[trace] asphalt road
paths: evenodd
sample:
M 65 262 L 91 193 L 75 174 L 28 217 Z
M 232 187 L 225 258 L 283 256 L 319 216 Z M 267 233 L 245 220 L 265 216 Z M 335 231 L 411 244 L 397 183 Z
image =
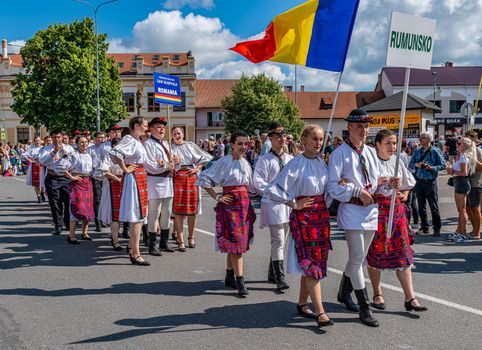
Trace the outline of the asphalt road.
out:
M 24 178 L 8 178 L 0 177 L 0 349 L 212 349 L 217 348 L 240 349 L 279 349 L 286 348 L 313 349 L 482 349 L 480 326 L 482 319 L 482 243 L 458 244 L 446 242 L 444 237 L 417 236 L 415 245 L 416 265 L 413 275 L 415 288 L 421 303 L 429 307 L 429 312 L 419 314 L 404 312 L 403 295 L 393 272 L 383 273 L 385 299 L 388 307 L 386 311 L 376 313 L 381 325 L 376 330 L 360 324 L 356 314 L 348 312 L 336 302 L 336 290 L 348 254 L 343 234 L 334 227 L 332 235 L 334 248 L 329 258 L 330 274 L 321 284 L 326 312 L 336 323 L 334 327 L 318 330 L 313 321 L 299 318 L 296 312 L 298 282 L 296 276 L 287 277 L 291 287 L 285 294 L 279 294 L 265 281 L 269 250 L 268 231 L 256 229 L 255 245 L 245 257 L 245 274 L 251 294 L 245 299 L 237 299 L 235 291 L 223 288 L 225 257 L 213 251 L 214 229 L 213 200 L 204 197 L 204 214 L 198 218 L 197 247 L 184 253 L 166 253 L 161 257 L 146 257 L 152 264 L 151 268 L 132 266 L 125 253 L 112 251 L 107 233 L 92 233 L 95 241 L 73 246 L 65 243 L 66 235 L 52 237 L 48 205 L 35 203 L 33 191 L 24 184 Z M 456 217 L 452 188 L 446 186 L 446 176 L 440 179 L 440 202 L 443 221 L 442 233 L 453 232 Z

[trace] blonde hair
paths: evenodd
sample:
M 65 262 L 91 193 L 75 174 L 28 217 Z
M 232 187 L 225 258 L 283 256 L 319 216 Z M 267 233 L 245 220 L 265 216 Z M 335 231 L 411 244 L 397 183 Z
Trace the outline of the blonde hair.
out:
M 302 139 L 303 138 L 307 138 L 314 130 L 319 129 L 323 134 L 324 136 L 324 129 L 317 125 L 307 125 L 303 130 L 301 134 Z
M 464 137 L 459 140 L 463 145 L 464 147 L 464 151 L 462 152 L 470 161 L 471 166 L 473 166 L 477 156 L 475 143 L 469 138 L 468 137 Z

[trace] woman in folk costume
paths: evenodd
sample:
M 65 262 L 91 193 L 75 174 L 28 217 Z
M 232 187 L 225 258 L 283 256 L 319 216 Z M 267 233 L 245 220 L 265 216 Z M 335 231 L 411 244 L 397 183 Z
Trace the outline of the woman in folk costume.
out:
M 26 184 L 33 187 L 39 203 L 46 200 L 42 190 L 41 186 L 41 182 L 42 168 L 38 160 L 40 151 L 42 147 L 41 144 L 42 142 L 40 137 L 36 136 L 34 139 L 34 144 L 23 154 L 23 158 L 27 160 L 29 163 L 27 178 Z
M 204 171 L 199 175 L 196 185 L 205 188 L 209 195 L 218 202 L 215 209 L 216 215 L 216 242 L 215 249 L 227 254 L 227 265 L 225 285 L 238 290 L 238 295 L 243 298 L 249 293 L 244 284 L 243 269 L 243 254 L 249 250 L 249 245 L 254 235 L 253 226 L 256 216 L 247 192 L 255 193 L 252 181 L 252 170 L 250 164 L 244 157 L 248 149 L 249 137 L 243 132 L 236 132 L 231 135 L 230 141 L 232 148 L 232 153 L 219 159 L 208 169 Z M 213 187 L 220 186 L 224 189 L 222 194 L 216 194 Z
M 122 194 L 123 180 L 123 172 L 119 165 L 115 164 L 110 156 L 105 156 L 96 169 L 94 175 L 96 179 L 102 180 L 102 194 L 99 212 L 99 220 L 110 226 L 111 234 L 111 245 L 117 252 L 122 250 L 119 240 L 119 232 L 120 228 L 119 219 L 119 211 Z M 120 142 L 121 138 L 115 138 L 110 141 L 113 148 Z
M 300 289 L 297 307 L 299 314 L 309 318 L 315 318 L 319 327 L 334 325 L 332 321 L 327 317 L 322 304 L 322 297 L 320 280 L 326 277 L 328 256 L 331 245 L 328 206 L 331 201 L 326 192 L 326 184 L 328 180 L 328 171 L 326 165 L 319 155 L 323 142 L 324 132 L 319 126 L 312 125 L 305 127 L 301 135 L 301 141 L 304 146 L 304 152 L 293 159 L 288 163 L 265 191 L 263 201 L 268 201 L 276 203 L 283 203 L 293 208 L 290 218 L 291 237 L 288 255 L 288 273 L 300 275 Z M 310 296 L 315 308 L 315 314 L 310 310 L 307 305 Z
M 177 233 L 177 240 L 179 244 L 179 249 L 185 248 L 183 236 L 183 223 L 186 215 L 188 218 L 188 245 L 191 249 L 195 247 L 194 234 L 196 215 L 201 213 L 201 193 L 196 185 L 197 175 L 202 169 L 213 157 L 203 150 L 193 142 L 185 142 L 183 131 L 180 127 L 174 127 L 172 130 L 173 143 L 172 148 L 172 152 L 180 157 L 180 161 L 176 166 L 173 181 L 174 186 L 173 213 L 175 217 L 175 230 Z
M 93 198 L 93 193 L 92 184 L 90 180 L 90 176 L 93 170 L 92 156 L 87 152 L 88 142 L 87 137 L 79 136 L 76 141 L 77 149 L 70 155 L 62 160 L 60 167 L 65 170 L 65 177 L 71 180 L 69 185 L 70 205 L 70 230 L 67 242 L 71 244 L 80 244 L 76 238 L 75 229 L 78 221 L 82 221 L 82 240 L 92 240 L 87 231 L 89 222 L 94 219 Z
M 39 162 L 40 166 L 41 164 L 40 186 L 41 190 L 42 188 L 42 193 L 45 194 L 47 193 L 45 185 L 45 179 L 47 175 L 47 167 L 40 163 L 40 159 Z M 43 148 L 48 146 L 52 144 L 52 140 L 51 136 L 47 135 L 49 136 L 45 136 L 43 140 L 43 145 L 40 150 L 39 153 L 39 154 L 42 152 Z
M 404 291 L 405 299 L 405 310 L 410 311 L 425 311 L 428 309 L 420 305 L 415 296 L 412 280 L 411 268 L 414 260 L 414 252 L 411 246 L 410 229 L 407 217 L 405 204 L 410 190 L 415 184 L 415 180 L 404 164 L 400 162 L 397 176 L 401 179 L 400 189 L 397 191 L 395 204 L 391 237 L 387 237 L 386 229 L 389 220 L 390 206 L 393 190 L 385 184 L 378 187 L 376 194 L 376 198 L 378 205 L 378 229 L 370 246 L 367 257 L 368 271 L 374 292 L 372 307 L 383 311 L 385 306 L 380 283 L 382 270 L 394 270 Z M 392 131 L 386 129 L 378 132 L 375 139 L 377 154 L 382 166 L 383 175 L 389 177 L 395 176 L 396 148 L 397 139 Z
M 284 204 L 267 202 L 261 202 L 260 217 L 260 228 L 268 227 L 270 232 L 271 251 L 268 272 L 268 281 L 276 284 L 279 291 L 287 289 L 290 286 L 286 283 L 284 271 L 284 254 L 285 238 L 289 232 L 290 208 Z M 268 128 L 268 137 L 271 143 L 271 149 L 257 160 L 253 175 L 253 183 L 259 195 L 263 196 L 266 190 L 279 173 L 293 157 L 282 149 L 286 144 L 286 135 L 283 126 L 277 121 L 273 121 Z
M 147 130 L 147 122 L 145 118 L 138 116 L 132 118 L 129 123 L 130 134 L 123 137 L 121 141 L 113 148 L 111 149 L 110 154 L 113 159 L 120 167 L 124 174 L 123 180 L 122 195 L 120 203 L 119 216 L 119 221 L 131 223 L 128 250 L 131 263 L 135 265 L 147 266 L 151 264 L 140 256 L 139 241 L 142 226 L 146 221 L 147 216 L 148 198 L 146 174 L 144 168 L 144 164 L 146 160 L 146 152 L 139 138 L 145 135 Z

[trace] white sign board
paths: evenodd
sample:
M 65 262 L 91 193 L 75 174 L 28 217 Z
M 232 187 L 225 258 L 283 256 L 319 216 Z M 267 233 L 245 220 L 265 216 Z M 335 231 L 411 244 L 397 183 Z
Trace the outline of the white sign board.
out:
M 432 61 L 434 42 L 434 37 L 436 29 L 436 20 L 396 12 L 392 12 L 391 24 L 388 41 L 388 47 L 386 65 L 389 66 L 424 69 L 430 69 Z

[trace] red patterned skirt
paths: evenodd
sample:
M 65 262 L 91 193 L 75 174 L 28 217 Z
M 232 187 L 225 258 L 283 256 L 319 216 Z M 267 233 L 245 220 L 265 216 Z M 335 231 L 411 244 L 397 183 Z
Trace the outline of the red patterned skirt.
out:
M 36 186 L 36 187 L 40 186 L 41 172 L 41 168 L 40 164 L 36 163 L 31 163 L 31 168 L 32 186 Z
M 234 199 L 230 204 L 218 203 L 215 208 L 216 216 L 216 234 L 217 244 L 220 251 L 225 253 L 238 254 L 246 253 L 249 249 L 249 244 L 254 235 L 254 224 L 256 217 L 254 210 L 250 202 L 246 186 L 227 186 L 223 188 L 223 195 L 229 195 Z
M 70 209 L 72 214 L 77 220 L 82 221 L 87 221 L 95 219 L 94 211 L 93 196 L 93 192 L 92 183 L 89 177 L 85 177 L 78 181 L 71 181 L 69 185 L 70 203 Z
M 291 232 L 295 245 L 295 250 L 299 266 L 304 275 L 320 280 L 326 277 L 327 273 L 327 263 L 329 252 L 331 248 L 329 214 L 323 195 L 309 196 L 314 198 L 314 202 L 310 207 L 299 210 L 292 210 L 290 217 L 290 226 Z
M 137 164 L 136 172 L 135 170 L 134 174 L 134 178 L 135 176 L 137 186 L 140 206 L 142 218 L 147 218 L 148 199 L 147 176 L 146 172 L 142 164 Z
M 123 183 L 123 177 L 121 174 L 121 182 L 110 180 L 109 179 L 110 187 L 111 199 L 112 217 L 112 221 L 119 221 L 120 202 L 121 202 Z
M 199 193 L 198 186 L 196 186 L 196 182 L 197 178 L 196 174 L 188 175 L 189 169 L 184 169 L 176 172 L 173 179 L 174 187 L 173 210 L 173 214 L 180 215 L 190 216 L 198 214 L 199 197 Z
M 389 215 L 391 198 L 378 194 L 377 199 L 379 209 L 378 224 L 378 229 L 371 244 L 367 257 L 367 262 L 370 267 L 381 270 L 386 269 L 392 270 L 397 269 L 403 269 L 412 265 L 414 260 L 414 252 L 411 247 L 409 231 L 409 224 L 405 212 L 405 205 L 397 198 L 395 204 L 393 224 L 394 228 L 390 239 L 387 240 L 386 229 L 389 219 Z

